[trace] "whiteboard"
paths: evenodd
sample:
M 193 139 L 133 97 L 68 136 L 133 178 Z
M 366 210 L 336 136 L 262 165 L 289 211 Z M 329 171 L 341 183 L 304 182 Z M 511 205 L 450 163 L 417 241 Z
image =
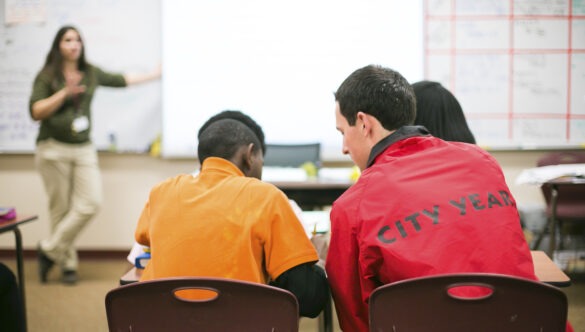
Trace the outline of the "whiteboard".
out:
M 86 45 L 86 59 L 91 63 L 107 71 L 126 73 L 148 73 L 161 63 L 161 35 L 160 0 L 88 0 L 84 1 L 64 0 L 38 0 L 34 1 L 0 0 L 0 152 L 33 152 L 39 124 L 29 118 L 28 103 L 34 78 L 43 65 L 53 39 L 59 28 L 64 25 L 74 25 L 79 29 Z M 110 134 L 116 136 L 118 151 L 144 152 L 161 131 L 161 82 L 153 82 L 120 89 L 102 87 L 98 88 L 93 100 L 92 109 L 93 121 L 92 138 L 98 149 L 108 149 Z
M 489 149 L 541 149 L 585 147 L 585 0 L 476 0 L 472 1 L 424 0 L 424 18 L 425 78 L 440 82 L 451 90 L 460 102 L 479 145 Z
M 335 129 L 334 97 L 333 93 L 347 76 L 357 69 L 370 64 L 380 64 L 398 70 L 410 81 L 419 80 L 423 78 L 422 19 L 422 1 L 380 0 L 359 1 L 355 0 L 300 0 L 287 2 L 266 0 L 222 1 L 162 1 L 163 75 L 163 125 L 162 150 L 165 157 L 195 157 L 197 143 L 196 134 L 200 126 L 212 115 L 227 109 L 240 110 L 251 116 L 262 126 L 268 143 L 296 143 L 321 142 L 322 158 L 326 160 L 350 160 L 341 153 L 341 136 Z

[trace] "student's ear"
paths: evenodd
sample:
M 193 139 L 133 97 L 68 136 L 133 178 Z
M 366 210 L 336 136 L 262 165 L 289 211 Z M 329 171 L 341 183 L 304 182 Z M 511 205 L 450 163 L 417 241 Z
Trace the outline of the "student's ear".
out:
M 365 113 L 360 111 L 361 112 L 357 112 L 356 117 L 356 124 L 363 135 L 367 135 L 372 129 L 373 124 L 369 116 Z
M 254 162 L 254 152 L 253 154 L 254 145 L 255 144 L 251 143 L 246 147 L 245 151 L 242 156 L 242 166 L 243 170 L 246 175 L 250 175 L 249 174 L 253 168 Z
M 263 163 L 264 165 L 263 153 L 261 149 L 257 147 L 253 143 L 248 145 L 247 150 L 247 162 L 249 169 L 246 175 L 250 177 L 253 177 L 258 179 L 262 179 Z

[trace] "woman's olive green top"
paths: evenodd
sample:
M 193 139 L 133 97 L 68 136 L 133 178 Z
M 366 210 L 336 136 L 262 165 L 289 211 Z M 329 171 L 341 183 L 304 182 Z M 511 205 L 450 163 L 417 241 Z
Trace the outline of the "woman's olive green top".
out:
M 46 119 L 41 120 L 39 132 L 37 138 L 37 142 L 52 138 L 60 142 L 76 144 L 86 143 L 90 141 L 91 123 L 91 115 L 90 106 L 97 86 L 124 87 L 127 85 L 123 75 L 104 72 L 97 67 L 91 65 L 84 71 L 82 81 L 78 84 L 87 86 L 85 92 L 75 97 L 69 98 L 64 102 L 62 106 Z M 62 76 L 51 80 L 51 76 L 46 71 L 42 71 L 36 76 L 29 104 L 29 111 L 32 115 L 32 105 L 37 101 L 47 98 L 65 87 L 65 82 Z M 79 124 L 85 122 L 87 125 Z

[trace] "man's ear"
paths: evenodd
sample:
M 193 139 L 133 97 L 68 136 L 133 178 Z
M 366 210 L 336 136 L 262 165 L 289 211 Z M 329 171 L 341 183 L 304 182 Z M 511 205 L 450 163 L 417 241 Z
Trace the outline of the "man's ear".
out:
M 373 143 L 376 143 L 385 137 L 391 134 L 395 130 L 389 130 L 385 129 L 378 119 L 372 115 L 362 112 L 358 112 L 356 122 L 357 129 L 360 130 L 361 135 L 369 140 Z
M 254 147 L 254 143 L 250 143 L 246 148 L 243 154 L 242 155 L 242 168 L 243 172 L 247 175 L 252 168 L 254 155 L 253 151 Z
M 367 113 L 361 112 L 357 112 L 356 117 L 356 124 L 358 128 L 363 135 L 367 135 L 372 129 L 373 123 Z

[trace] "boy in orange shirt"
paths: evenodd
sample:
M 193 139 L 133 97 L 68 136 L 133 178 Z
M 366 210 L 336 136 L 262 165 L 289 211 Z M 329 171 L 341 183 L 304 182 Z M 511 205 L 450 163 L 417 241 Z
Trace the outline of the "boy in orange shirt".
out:
M 263 131 L 248 115 L 235 111 L 227 111 L 214 116 L 203 125 L 199 133 L 198 155 L 202 169 L 196 176 L 189 174 L 179 175 L 162 182 L 153 188 L 138 222 L 135 237 L 138 243 L 150 247 L 152 258 L 146 267 L 141 280 L 181 276 L 208 276 L 229 278 L 270 284 L 291 291 L 298 299 L 301 316 L 316 317 L 322 309 L 329 294 L 328 284 L 323 269 L 314 264 L 318 261 L 317 253 L 284 193 L 273 185 L 260 181 L 265 148 Z

